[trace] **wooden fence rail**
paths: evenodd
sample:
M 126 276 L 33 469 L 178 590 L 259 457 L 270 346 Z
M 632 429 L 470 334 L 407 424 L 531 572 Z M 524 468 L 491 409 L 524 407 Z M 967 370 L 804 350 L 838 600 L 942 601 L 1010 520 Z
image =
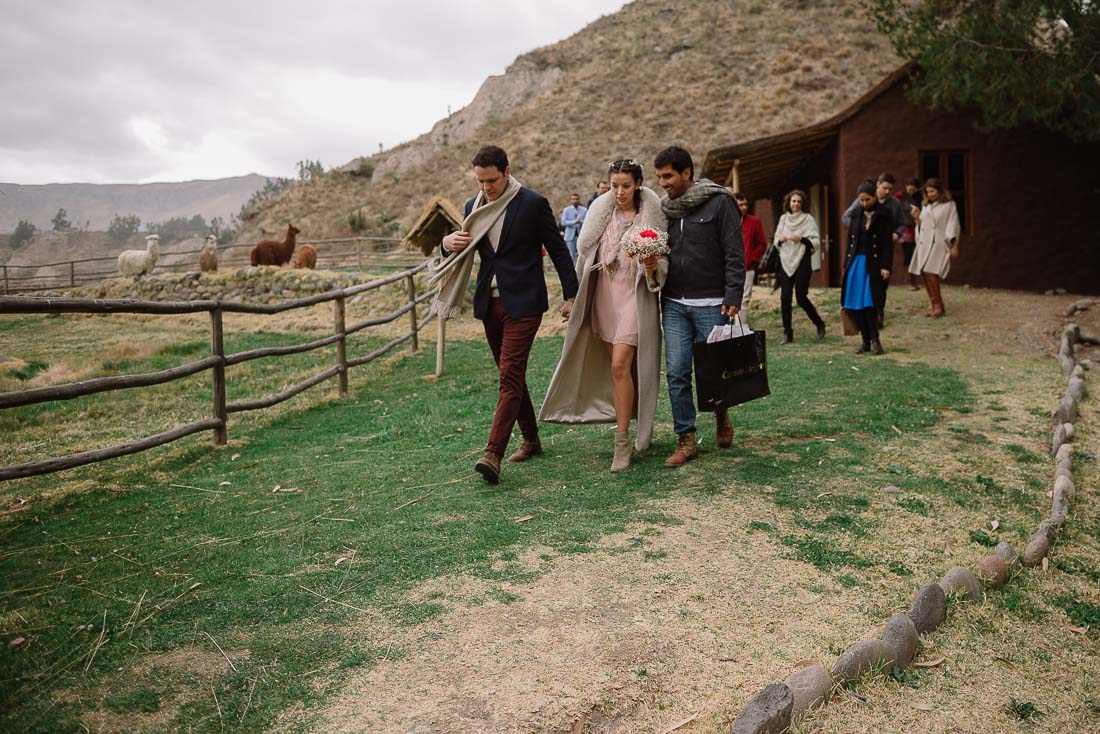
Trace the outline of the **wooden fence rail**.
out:
M 341 395 L 348 394 L 348 369 L 369 363 L 409 340 L 411 352 L 419 349 L 418 332 L 435 318 L 434 314 L 419 322 L 415 307 L 435 295 L 433 290 L 418 291 L 415 276 L 430 266 L 428 260 L 411 268 L 370 282 L 270 305 L 217 301 L 159 302 L 124 299 L 41 298 L 26 296 L 0 296 L 0 314 L 79 313 L 181 314 L 206 312 L 210 313 L 211 354 L 203 359 L 158 372 L 97 378 L 60 385 L 0 393 L 0 410 L 46 402 L 68 400 L 97 393 L 163 384 L 211 370 L 212 416 L 124 444 L 33 462 L 0 467 L 0 481 L 46 474 L 144 451 L 208 429 L 212 431 L 215 446 L 228 443 L 228 415 L 270 407 L 337 376 Z M 327 302 L 334 303 L 334 334 L 301 344 L 248 350 L 226 355 L 221 318 L 225 312 L 275 314 Z M 226 403 L 226 368 L 252 360 L 306 352 L 336 344 L 336 364 L 284 390 L 251 400 Z M 363 320 L 349 325 L 345 323 L 346 298 L 403 280 L 407 283 L 407 302 L 386 316 Z M 408 312 L 411 330 L 359 358 L 347 356 L 347 336 L 367 328 L 395 321 Z M 443 344 L 436 345 L 442 355 Z
M 22 265 L 18 264 L 0 264 L 0 286 L 4 295 L 74 287 L 120 276 L 114 263 L 118 260 L 116 255 Z M 362 270 L 365 266 L 372 269 L 402 268 L 406 269 L 422 259 L 419 253 L 405 249 L 373 250 L 364 248 L 379 243 L 398 246 L 402 238 L 382 237 L 353 237 L 307 240 L 299 240 L 297 244 L 326 245 L 318 250 L 318 267 L 333 269 L 347 269 Z M 198 255 L 202 250 L 193 248 L 184 250 L 163 250 L 156 266 L 157 271 L 183 272 L 198 271 Z M 249 251 L 255 242 L 219 246 L 218 251 L 220 268 L 249 266 Z

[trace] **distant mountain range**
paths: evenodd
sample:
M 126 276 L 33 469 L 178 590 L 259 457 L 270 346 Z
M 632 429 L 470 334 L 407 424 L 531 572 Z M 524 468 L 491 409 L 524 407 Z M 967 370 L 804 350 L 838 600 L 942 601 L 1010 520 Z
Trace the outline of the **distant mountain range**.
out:
M 208 221 L 217 216 L 227 220 L 237 213 L 254 192 L 263 187 L 267 177 L 254 173 L 248 175 L 230 178 L 169 183 L 125 184 L 99 184 L 73 183 L 34 185 L 0 183 L 0 232 L 12 232 L 21 219 L 28 220 L 42 230 L 50 229 L 52 219 L 61 207 L 66 210 L 68 220 L 76 227 L 90 221 L 90 230 L 105 230 L 116 213 L 123 215 L 136 214 L 144 223 L 161 222 L 174 217 L 189 217 L 200 214 Z

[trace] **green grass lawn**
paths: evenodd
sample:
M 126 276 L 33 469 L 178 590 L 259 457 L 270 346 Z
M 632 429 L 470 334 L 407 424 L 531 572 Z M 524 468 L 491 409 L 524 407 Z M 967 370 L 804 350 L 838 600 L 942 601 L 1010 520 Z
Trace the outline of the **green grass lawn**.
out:
M 4 640 L 23 635 L 30 643 L 0 655 L 4 730 L 76 731 L 83 707 L 103 705 L 120 712 L 153 712 L 189 680 L 149 674 L 100 703 L 97 686 L 109 676 L 134 668 L 144 653 L 189 646 L 247 652 L 213 685 L 217 697 L 200 695 L 182 704 L 167 730 L 220 731 L 224 721 L 241 731 L 263 731 L 288 706 L 313 703 L 339 685 L 341 669 L 367 665 L 402 653 L 375 640 L 342 635 L 342 623 L 367 611 L 396 624 L 415 625 L 446 610 L 440 603 L 408 601 L 406 592 L 427 579 L 462 572 L 490 580 L 521 582 L 530 574 L 514 560 L 526 548 L 545 545 L 560 553 L 586 553 L 600 537 L 639 517 L 654 524 L 675 521 L 648 510 L 646 500 L 677 492 L 710 495 L 763 484 L 775 489 L 776 504 L 797 514 L 825 487 L 844 481 L 852 487 L 811 504 L 830 513 L 824 524 L 801 519 L 800 530 L 781 539 L 798 557 L 838 573 L 874 564 L 836 540 L 863 532 L 868 488 L 905 481 L 873 467 L 873 457 L 886 442 L 931 428 L 946 410 L 967 411 L 973 400 L 960 377 L 949 370 L 812 350 L 772 350 L 770 367 L 773 396 L 735 409 L 736 446 L 671 473 L 661 462 L 673 447 L 666 395 L 658 407 L 658 442 L 627 474 L 610 476 L 611 427 L 543 427 L 548 456 L 521 466 L 506 466 L 502 484 L 489 487 L 471 469 L 484 443 L 496 395 L 496 375 L 485 344 L 471 341 L 450 345 L 447 377 L 437 382 L 423 379 L 434 367 L 433 351 L 371 368 L 351 398 L 316 404 L 230 436 L 245 439 L 242 446 L 214 452 L 201 437 L 160 456 L 155 452 L 79 470 L 97 488 L 37 504 L 0 525 Z M 542 396 L 561 347 L 560 337 L 538 341 L 530 370 L 533 393 Z M 113 368 L 154 370 L 202 354 L 206 344 L 186 343 Z M 0 487 L 5 496 L 47 491 L 48 476 Z M 254 335 L 232 348 L 249 348 L 289 338 Z M 9 411 L 6 421 L 34 421 L 42 410 Z M 699 436 L 708 441 L 713 431 L 705 420 Z

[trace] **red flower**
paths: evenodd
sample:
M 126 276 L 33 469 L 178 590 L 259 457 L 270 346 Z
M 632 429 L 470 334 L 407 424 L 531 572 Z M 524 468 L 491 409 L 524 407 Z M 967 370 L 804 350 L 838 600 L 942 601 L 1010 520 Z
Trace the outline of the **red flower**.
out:
M 639 236 L 646 239 L 657 239 L 658 237 L 657 233 L 651 229 L 645 229 L 640 232 Z

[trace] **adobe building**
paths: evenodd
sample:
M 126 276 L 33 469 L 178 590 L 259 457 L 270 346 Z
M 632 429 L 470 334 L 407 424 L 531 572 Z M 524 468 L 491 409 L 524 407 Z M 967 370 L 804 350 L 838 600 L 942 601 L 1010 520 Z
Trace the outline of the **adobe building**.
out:
M 914 105 L 906 96 L 907 82 L 915 66 L 907 63 L 850 106 L 829 119 L 805 128 L 716 149 L 707 153 L 703 175 L 747 194 L 770 237 L 780 214 L 783 196 L 794 187 L 807 191 L 811 211 L 823 232 L 822 270 L 814 274 L 814 286 L 840 286 L 847 232 L 841 214 L 855 199 L 859 182 L 890 171 L 902 187 L 907 178 L 940 178 L 957 204 L 963 231 L 958 259 L 953 262 L 946 283 L 1036 291 L 1063 288 L 1072 293 L 1100 294 L 1100 230 L 1092 221 L 1100 211 L 1100 145 L 1076 144 L 1057 134 L 1041 130 L 980 131 L 973 114 L 936 112 Z M 898 245 L 892 282 L 904 280 L 903 256 Z

